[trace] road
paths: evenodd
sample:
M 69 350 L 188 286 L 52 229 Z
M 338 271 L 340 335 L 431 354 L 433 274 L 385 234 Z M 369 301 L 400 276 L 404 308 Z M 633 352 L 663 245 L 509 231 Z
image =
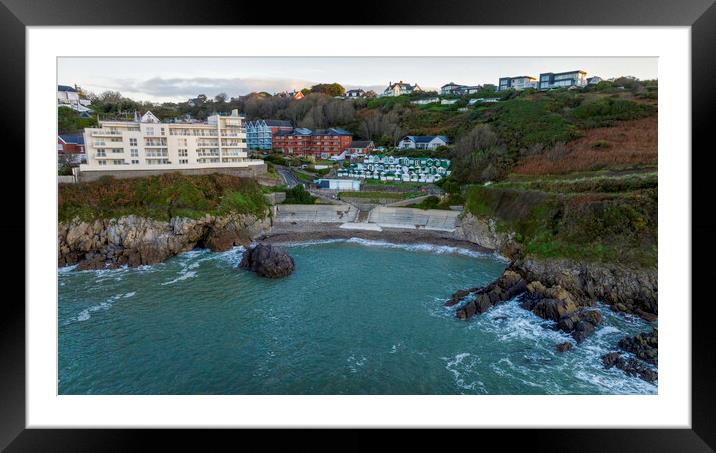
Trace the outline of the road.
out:
M 289 189 L 294 187 L 301 183 L 292 173 L 292 172 L 285 167 L 277 165 L 275 167 L 277 171 L 284 181 Z

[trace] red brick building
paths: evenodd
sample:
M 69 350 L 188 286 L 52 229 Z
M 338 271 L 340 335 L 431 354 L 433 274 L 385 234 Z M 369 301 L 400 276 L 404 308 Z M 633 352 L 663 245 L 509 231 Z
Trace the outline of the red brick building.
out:
M 305 128 L 297 128 L 290 131 L 279 131 L 273 137 L 273 149 L 282 152 L 283 154 L 303 157 L 326 158 L 340 154 L 352 144 L 352 134 L 342 129 L 336 128 L 312 131 Z

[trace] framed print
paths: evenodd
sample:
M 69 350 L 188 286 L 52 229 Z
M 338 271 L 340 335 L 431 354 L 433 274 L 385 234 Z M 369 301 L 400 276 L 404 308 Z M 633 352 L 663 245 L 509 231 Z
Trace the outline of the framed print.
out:
M 137 448 L 147 438 L 165 438 L 167 433 L 144 428 L 360 428 L 347 436 L 353 449 L 371 442 L 369 428 L 474 428 L 496 440 L 515 428 L 514 447 L 574 450 L 710 451 L 714 444 L 710 303 L 700 292 L 709 266 L 693 259 L 711 252 L 707 152 L 701 150 L 712 114 L 714 10 L 712 2 L 571 5 L 566 3 L 493 5 L 465 3 L 452 9 L 431 4 L 366 6 L 360 17 L 320 13 L 299 26 L 278 15 L 270 21 L 258 5 L 220 5 L 209 13 L 192 4 L 126 4 L 99 10 L 81 2 L 4 2 L 1 11 L 8 113 L 10 149 L 24 149 L 24 173 L 8 165 L 8 202 L 24 179 L 26 217 L 8 213 L 7 233 L 25 237 L 25 299 L 8 302 L 3 331 L 3 444 L 9 451 Z M 186 445 L 187 433 L 171 435 Z

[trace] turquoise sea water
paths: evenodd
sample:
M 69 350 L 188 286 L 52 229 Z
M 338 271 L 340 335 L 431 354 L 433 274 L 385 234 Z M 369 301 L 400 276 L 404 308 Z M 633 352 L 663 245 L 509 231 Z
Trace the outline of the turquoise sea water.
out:
M 616 370 L 603 370 L 599 356 L 614 349 L 619 338 L 647 329 L 647 323 L 635 317 L 618 316 L 602 306 L 605 322 L 586 342 L 565 354 L 556 353 L 554 346 L 570 337 L 549 328 L 551 324 L 520 308 L 517 301 L 508 302 L 466 322 L 454 318 L 454 309 L 442 305 L 455 290 L 487 284 L 500 274 L 506 263 L 493 256 L 453 248 L 424 245 L 406 246 L 354 239 L 297 244 L 287 247 L 297 263 L 293 275 L 279 280 L 264 279 L 238 268 L 242 249 L 217 254 L 203 250 L 186 253 L 161 264 L 139 268 L 79 272 L 67 267 L 59 271 L 59 365 L 58 390 L 60 394 L 654 394 L 658 387 Z

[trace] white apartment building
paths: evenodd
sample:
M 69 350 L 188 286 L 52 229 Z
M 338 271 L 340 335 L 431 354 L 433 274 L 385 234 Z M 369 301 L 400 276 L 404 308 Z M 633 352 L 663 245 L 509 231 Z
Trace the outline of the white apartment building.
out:
M 134 121 L 100 121 L 98 128 L 86 128 L 84 134 L 87 163 L 80 166 L 80 174 L 84 176 L 109 174 L 119 177 L 129 177 L 178 171 L 188 173 L 209 173 L 201 170 L 248 169 L 261 173 L 266 170 L 262 160 L 247 159 L 246 135 L 243 120 L 236 109 L 228 116 L 216 115 L 210 116 L 205 123 L 161 123 L 155 115 L 148 111 L 140 118 L 136 116 Z

